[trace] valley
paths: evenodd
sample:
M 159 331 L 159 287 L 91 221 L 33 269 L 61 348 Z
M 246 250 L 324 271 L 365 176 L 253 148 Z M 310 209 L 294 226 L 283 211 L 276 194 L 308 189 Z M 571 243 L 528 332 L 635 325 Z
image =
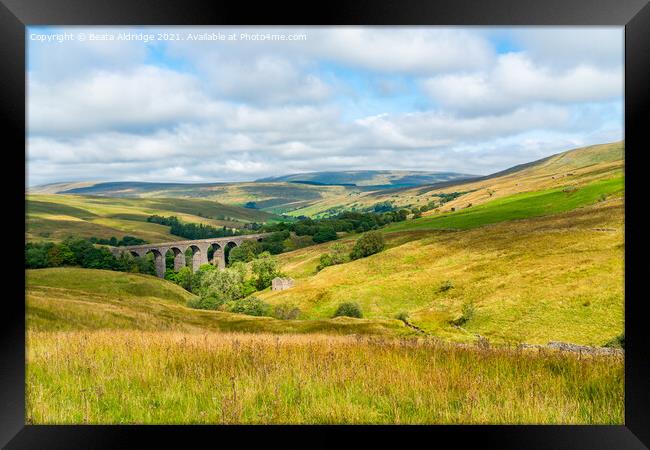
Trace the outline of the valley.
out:
M 573 150 L 486 177 L 395 188 L 305 184 L 282 180 L 215 187 L 119 187 L 85 186 L 72 193 L 34 190 L 27 195 L 27 241 L 59 243 L 68 238 L 106 238 L 130 235 L 152 243 L 179 240 L 166 225 L 146 221 L 151 215 L 178 217 L 181 221 L 242 230 L 254 223 L 264 226 L 293 224 L 276 257 L 279 272 L 295 282 L 288 290 L 257 287 L 244 298 L 209 309 L 196 308 L 204 295 L 183 287 L 181 282 L 144 274 L 66 266 L 27 270 L 28 416 L 29 423 L 182 423 L 273 423 L 623 423 L 623 351 L 585 355 L 546 348 L 550 341 L 600 348 L 619 348 L 624 340 L 624 197 L 623 142 Z M 295 231 L 337 211 L 374 211 L 378 205 L 409 216 L 368 230 L 340 231 L 323 244 Z M 324 254 L 348 253 L 370 232 L 381 234 L 385 247 L 369 256 L 322 265 Z M 269 312 L 251 315 L 225 307 L 254 298 Z M 355 303 L 363 317 L 335 317 L 342 303 Z M 258 207 L 304 191 L 279 207 Z M 249 277 L 257 258 L 240 266 Z M 292 318 L 278 316 L 277 310 L 294 310 Z

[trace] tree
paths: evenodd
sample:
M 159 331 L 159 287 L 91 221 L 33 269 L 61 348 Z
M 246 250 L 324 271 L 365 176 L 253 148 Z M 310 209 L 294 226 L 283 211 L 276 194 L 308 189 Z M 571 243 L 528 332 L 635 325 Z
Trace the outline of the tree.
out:
M 334 312 L 334 317 L 346 316 L 349 317 L 362 318 L 362 314 L 360 306 L 354 302 L 344 302 L 339 305 L 335 313 Z
M 385 246 L 384 238 L 382 233 L 377 231 L 369 231 L 360 238 L 355 244 L 350 254 L 350 258 L 354 260 L 375 254 L 383 250 Z
M 245 241 L 240 245 L 230 250 L 228 259 L 231 264 L 235 262 L 249 262 L 253 260 L 256 256 L 262 252 L 262 246 L 258 241 Z
M 48 267 L 48 248 L 44 246 L 40 245 L 35 245 L 27 244 L 25 252 L 25 264 L 27 268 L 41 268 Z
M 313 236 L 313 241 L 317 243 L 321 243 L 331 241 L 337 239 L 337 235 L 334 229 L 330 227 L 323 227 L 318 229 L 318 230 Z
M 59 266 L 71 265 L 75 264 L 75 255 L 66 244 L 62 243 L 63 244 L 54 245 L 50 247 L 47 254 L 48 264 L 50 266 L 58 267 Z
M 188 291 L 192 292 L 192 289 L 194 285 L 193 280 L 193 273 L 191 268 L 187 266 L 184 266 L 176 273 L 174 281 L 182 287 Z
M 252 269 L 255 285 L 259 291 L 270 286 L 273 278 L 281 276 L 278 259 L 267 252 L 262 252 L 252 263 Z
M 244 279 L 240 270 L 228 268 L 221 270 L 214 270 L 206 271 L 201 278 L 198 291 L 202 299 L 211 299 L 217 307 L 224 303 L 241 298 L 243 290 Z

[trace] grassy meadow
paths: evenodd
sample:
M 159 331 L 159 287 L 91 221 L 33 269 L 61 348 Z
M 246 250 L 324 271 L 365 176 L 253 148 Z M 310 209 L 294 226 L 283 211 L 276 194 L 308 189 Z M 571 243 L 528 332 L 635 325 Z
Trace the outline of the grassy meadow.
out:
M 392 339 L 358 336 L 241 334 L 114 331 L 33 332 L 28 335 L 27 377 L 27 422 L 43 424 L 148 424 L 199 423 L 332 424 L 351 423 L 428 424 L 491 423 L 498 424 L 619 424 L 623 422 L 624 380 L 622 356 L 583 357 L 549 352 L 447 347 L 430 340 Z

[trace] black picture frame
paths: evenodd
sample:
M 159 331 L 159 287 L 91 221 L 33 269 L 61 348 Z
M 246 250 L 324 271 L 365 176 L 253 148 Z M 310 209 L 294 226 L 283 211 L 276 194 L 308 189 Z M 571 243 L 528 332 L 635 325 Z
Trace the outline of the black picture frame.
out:
M 420 1 L 414 0 L 334 0 L 317 4 L 266 2 L 261 3 L 152 0 L 0 0 L 0 119 L 6 130 L 3 136 L 4 200 L 12 219 L 12 227 L 5 228 L 5 282 L 11 286 L 4 289 L 0 382 L 0 443 L 7 448 L 106 448 L 125 447 L 144 438 L 149 447 L 186 446 L 198 437 L 219 446 L 225 437 L 234 438 L 241 444 L 251 439 L 269 439 L 288 432 L 296 443 L 305 442 L 303 434 L 308 433 L 311 446 L 340 445 L 341 434 L 370 434 L 386 443 L 411 441 L 435 444 L 451 439 L 455 448 L 473 440 L 484 448 L 519 449 L 579 448 L 592 449 L 637 449 L 650 447 L 650 356 L 645 303 L 647 296 L 639 289 L 645 269 L 643 262 L 645 237 L 641 222 L 644 182 L 642 156 L 647 149 L 650 81 L 650 6 L 647 0 L 504 0 L 485 2 L 473 0 Z M 25 27 L 31 25 L 173 25 L 189 25 L 497 25 L 613 25 L 625 27 L 625 144 L 626 148 L 625 269 L 625 314 L 626 336 L 625 375 L 625 426 L 480 426 L 330 427 L 270 427 L 220 426 L 45 426 L 25 425 L 25 321 L 24 268 L 16 259 L 22 254 L 24 241 L 13 237 L 25 232 L 17 218 L 24 210 L 25 173 L 19 166 L 25 163 Z

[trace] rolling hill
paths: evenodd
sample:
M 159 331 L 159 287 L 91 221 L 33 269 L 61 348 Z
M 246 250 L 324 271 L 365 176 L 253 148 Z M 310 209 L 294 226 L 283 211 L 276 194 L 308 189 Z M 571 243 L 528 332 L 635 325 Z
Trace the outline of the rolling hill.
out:
M 477 177 L 473 175 L 449 172 L 402 171 L 398 170 L 360 170 L 356 171 L 339 171 L 302 173 L 259 179 L 258 182 L 281 182 L 310 183 L 324 185 L 342 185 L 371 187 L 376 189 L 408 186 L 412 186 Z
M 187 302 L 195 296 L 177 285 L 153 276 L 82 268 L 28 269 L 26 278 L 27 314 L 27 328 L 32 331 L 113 330 L 167 331 L 188 332 L 233 332 L 363 334 L 374 334 L 392 336 L 408 335 L 414 333 L 397 320 L 391 319 L 356 320 L 347 318 L 287 321 L 264 317 L 256 317 L 217 311 L 196 310 L 186 307 Z
M 539 191 L 549 189 L 578 187 L 594 181 L 608 179 L 622 176 L 624 171 L 624 142 L 616 142 L 574 149 L 486 176 L 464 181 L 439 183 L 423 186 L 371 192 L 342 207 L 362 208 L 379 202 L 388 201 L 393 202 L 396 207 L 413 207 L 425 205 L 431 201 L 439 200 L 438 194 L 463 193 L 459 197 L 441 206 L 439 211 L 464 208 L 470 205 L 476 205 L 514 194 Z M 434 215 L 435 210 L 425 212 L 425 215 Z
M 46 240 L 57 241 L 69 236 L 106 238 L 130 235 L 144 239 L 150 242 L 162 242 L 178 238 L 169 233 L 169 227 L 145 221 L 150 215 L 175 216 L 186 222 L 202 223 L 219 227 L 240 228 L 245 224 L 251 222 L 263 222 L 280 219 L 272 214 L 257 210 L 222 204 L 212 201 L 196 199 L 166 198 L 121 198 L 52 194 L 31 194 L 26 196 L 26 224 L 28 240 Z
M 33 187 L 27 191 L 31 194 L 48 194 L 81 195 L 116 198 L 171 198 L 198 199 L 236 206 L 244 206 L 254 202 L 254 208 L 274 214 L 281 214 L 308 207 L 325 200 L 330 200 L 336 203 L 343 202 L 351 195 L 355 195 L 363 189 L 347 186 L 336 186 L 312 185 L 301 183 L 279 182 L 250 182 L 199 184 L 165 183 L 115 182 L 59 183 Z
M 136 182 L 82 183 L 58 183 L 30 188 L 30 194 L 68 194 L 110 197 L 203 199 L 231 205 L 251 207 L 276 214 L 319 217 L 346 210 L 368 210 L 378 203 L 390 202 L 397 208 L 409 208 L 420 207 L 439 199 L 439 194 L 462 193 L 459 197 L 441 206 L 442 211 L 474 205 L 512 194 L 578 185 L 623 174 L 624 146 L 623 141 L 574 149 L 532 162 L 519 165 L 491 175 L 479 177 L 448 172 L 368 171 L 318 172 L 261 179 L 256 182 L 195 184 L 187 183 L 140 183 Z

